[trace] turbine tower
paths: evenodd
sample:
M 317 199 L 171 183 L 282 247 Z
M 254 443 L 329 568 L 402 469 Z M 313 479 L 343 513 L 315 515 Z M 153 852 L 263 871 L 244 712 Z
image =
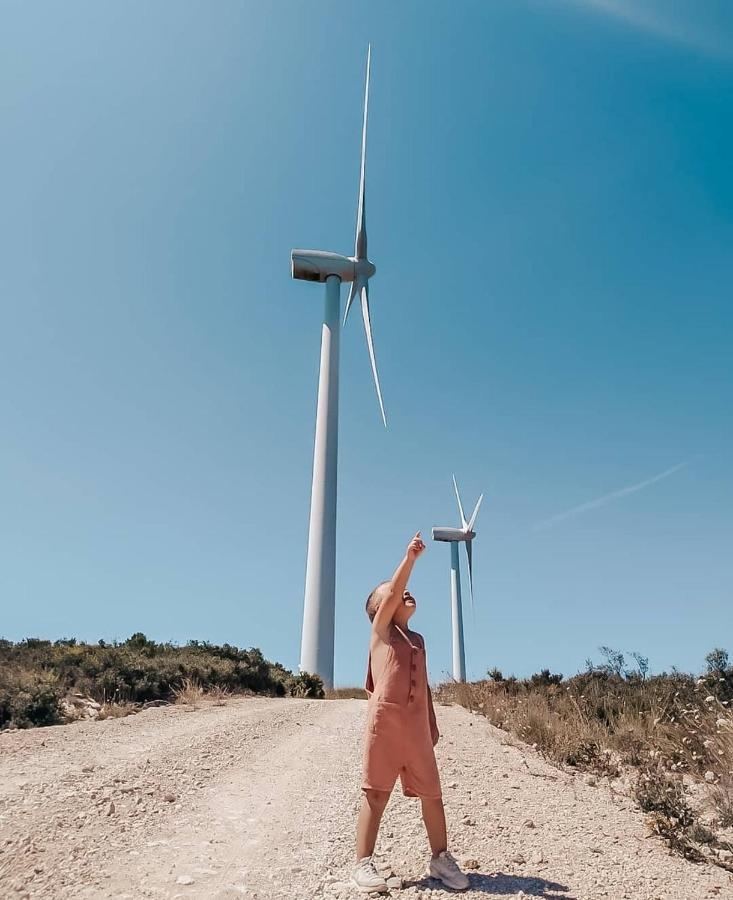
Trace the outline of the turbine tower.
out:
M 452 637 L 452 664 L 454 680 L 461 682 L 466 681 L 463 621 L 458 544 L 461 542 L 465 543 L 468 566 L 472 613 L 473 607 L 472 542 L 476 535 L 473 529 L 480 505 L 483 499 L 483 493 L 479 498 L 468 522 L 465 517 L 456 480 L 454 474 L 453 483 L 461 520 L 461 528 L 443 527 L 433 527 L 432 532 L 433 539 L 437 541 L 449 542 L 451 546 L 451 574 L 450 579 L 451 591 Z
M 300 670 L 320 675 L 326 687 L 333 687 L 334 655 L 336 531 L 337 491 L 340 288 L 342 281 L 351 284 L 344 317 L 344 325 L 354 299 L 359 297 L 371 367 L 383 423 L 386 428 L 386 419 L 377 369 L 371 328 L 368 281 L 377 269 L 368 258 L 365 204 L 365 165 L 371 49 L 369 45 L 367 56 L 361 149 L 360 179 L 354 255 L 349 257 L 327 251 L 294 249 L 291 253 L 292 278 L 325 283 L 325 307 L 322 331 L 309 530 Z

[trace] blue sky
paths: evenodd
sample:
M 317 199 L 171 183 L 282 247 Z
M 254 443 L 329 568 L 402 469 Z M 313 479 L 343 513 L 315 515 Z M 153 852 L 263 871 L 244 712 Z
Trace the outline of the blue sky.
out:
M 572 674 L 603 644 L 649 654 L 653 668 L 698 668 L 713 645 L 733 646 L 733 456 L 731 342 L 733 338 L 733 12 L 729 4 L 606 0 L 500 0 L 452 3 L 4 3 L 0 41 L 0 248 L 0 634 L 123 639 L 138 629 L 159 640 L 209 639 L 256 647 L 293 668 L 298 662 L 323 288 L 289 279 L 289 249 L 308 246 L 350 253 L 353 245 L 365 49 L 373 45 L 367 188 L 373 326 L 389 428 L 382 428 L 359 318 L 349 319 L 342 346 L 336 681 L 342 685 L 362 682 L 368 631 L 362 603 L 372 586 L 390 574 L 415 529 L 458 522 L 449 478 L 455 470 L 468 507 L 485 491 L 475 546 L 476 619 L 467 628 L 468 674 L 478 677 L 490 666 L 524 675 L 543 667 Z M 430 543 L 412 581 L 435 680 L 449 669 L 449 548 Z

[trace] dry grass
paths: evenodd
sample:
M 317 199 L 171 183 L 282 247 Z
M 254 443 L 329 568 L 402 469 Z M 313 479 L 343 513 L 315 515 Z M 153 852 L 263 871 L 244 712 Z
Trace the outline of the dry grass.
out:
M 224 706 L 227 700 L 231 698 L 232 694 L 231 690 L 225 687 L 219 685 L 215 685 L 207 688 L 205 693 L 207 698 L 213 701 L 213 705 L 218 706 Z
M 197 704 L 203 700 L 205 692 L 203 687 L 198 680 L 191 678 L 185 678 L 180 687 L 173 689 L 174 701 L 177 705 L 184 705 L 189 707 L 193 710 L 197 709 Z
M 211 701 L 214 706 L 224 706 L 233 695 L 232 691 L 225 686 L 215 684 L 211 685 L 204 685 L 196 679 L 185 678 L 180 688 L 173 690 L 175 704 L 188 706 L 193 710 L 197 709 L 199 704 L 204 701 Z M 252 692 L 240 692 L 246 694 Z
M 343 687 L 339 688 L 333 688 L 325 691 L 325 699 L 330 700 L 357 699 L 367 699 L 366 691 L 362 688 L 354 687 Z
M 484 715 L 494 724 L 535 747 L 540 753 L 553 761 L 607 774 L 620 764 L 638 766 L 650 761 L 658 762 L 671 772 L 687 775 L 695 781 L 724 782 L 733 777 L 733 716 L 726 704 L 688 684 L 684 690 L 673 678 L 636 682 L 579 676 L 564 684 L 537 687 L 524 682 L 509 683 L 484 681 L 464 684 L 450 683 L 441 685 L 436 692 L 438 702 L 455 702 Z
M 594 771 L 600 774 L 610 774 L 615 772 L 611 756 L 602 743 L 603 730 L 599 722 L 593 721 L 573 699 L 558 705 L 547 694 L 530 692 L 520 695 L 512 693 L 491 682 L 461 684 L 456 682 L 440 686 L 436 693 L 438 702 L 456 702 L 486 716 L 491 723 L 534 747 L 544 756 L 553 761 Z
M 125 717 L 129 715 L 135 715 L 140 709 L 140 705 L 134 703 L 124 702 L 106 702 L 102 704 L 97 717 L 98 719 L 117 718 Z
M 733 825 L 733 719 L 727 701 L 712 696 L 703 680 L 681 675 L 661 676 L 647 680 L 590 672 L 561 683 L 507 680 L 441 684 L 435 695 L 439 702 L 455 702 L 486 716 L 491 723 L 532 746 L 551 762 L 610 777 L 636 772 L 633 793 L 641 809 L 648 813 L 649 829 L 663 837 L 671 848 L 692 860 L 708 859 L 731 870 L 731 864 L 720 860 L 714 851 L 733 849 L 700 822 L 698 809 L 691 806 L 688 788 L 693 785 L 714 815 L 706 823 L 721 829 Z
M 733 827 L 733 777 L 727 776 L 720 780 L 710 788 L 709 795 L 710 802 L 718 818 L 718 822 L 721 827 L 729 828 Z
M 641 809 L 649 814 L 647 818 L 647 826 L 651 832 L 662 837 L 672 849 L 691 861 L 700 862 L 706 858 L 700 846 L 701 843 L 710 844 L 714 842 L 714 835 L 698 823 L 686 796 L 681 779 L 673 777 L 660 765 L 648 767 L 640 772 L 634 788 L 634 795 Z

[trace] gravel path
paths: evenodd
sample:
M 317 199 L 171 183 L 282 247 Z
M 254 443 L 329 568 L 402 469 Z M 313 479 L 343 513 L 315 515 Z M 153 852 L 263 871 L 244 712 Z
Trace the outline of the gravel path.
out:
M 0 734 L 0 898 L 125 898 L 306 899 L 359 897 L 348 885 L 359 793 L 364 702 L 254 699 L 191 710 L 181 707 L 153 709 L 128 718 Z M 512 746 L 483 719 L 457 707 L 437 707 L 442 736 L 438 752 L 452 846 L 459 860 L 476 860 L 467 897 L 516 897 L 624 900 L 691 900 L 733 897 L 733 879 L 723 870 L 670 857 L 661 842 L 646 835 L 641 812 L 605 785 L 594 786 L 545 764 L 530 749 Z M 380 864 L 405 878 L 405 888 L 392 896 L 440 900 L 452 896 L 424 876 L 428 849 L 416 802 L 395 793 L 387 810 L 377 850 Z

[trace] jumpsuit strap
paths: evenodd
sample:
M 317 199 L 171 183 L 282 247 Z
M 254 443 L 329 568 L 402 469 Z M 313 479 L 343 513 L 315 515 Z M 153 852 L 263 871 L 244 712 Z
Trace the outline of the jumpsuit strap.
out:
M 418 649 L 416 650 L 422 649 L 414 644 L 411 641 L 398 625 L 395 625 L 395 627 L 400 634 L 409 645 L 413 649 Z

